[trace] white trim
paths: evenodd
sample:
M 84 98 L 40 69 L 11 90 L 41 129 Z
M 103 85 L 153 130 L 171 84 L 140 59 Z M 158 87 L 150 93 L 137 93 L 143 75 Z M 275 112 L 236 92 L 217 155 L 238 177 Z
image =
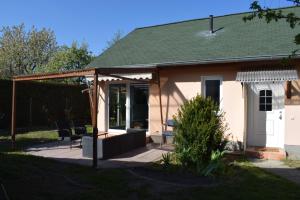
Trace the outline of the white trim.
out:
M 130 91 L 131 93 L 130 88 L 130 84 L 128 83 L 126 83 L 126 105 L 125 103 L 126 109 L 126 129 L 130 127 L 130 118 L 131 114 L 130 112 L 131 106 Z
M 108 83 L 107 92 L 107 112 L 108 110 L 107 114 L 106 119 L 107 128 L 108 132 L 125 133 L 127 128 L 127 106 L 126 109 L 126 122 L 125 129 L 110 129 L 109 126 L 109 109 L 110 105 L 109 103 L 110 89 L 109 91 L 110 85 L 120 85 L 122 84 L 126 86 L 126 91 L 127 89 L 127 83 Z M 127 99 L 127 90 L 126 92 L 126 101 L 125 105 L 126 107 Z
M 105 110 L 107 110 L 107 115 L 106 113 L 105 118 L 106 122 L 105 123 L 107 127 L 107 131 L 109 132 L 122 133 L 126 133 L 126 131 L 129 127 L 130 129 L 130 120 L 131 116 L 130 109 L 131 109 L 130 88 L 131 85 L 137 84 L 138 83 L 120 82 L 110 82 L 112 83 L 108 83 L 108 85 L 106 88 L 107 99 L 105 107 Z M 126 110 L 126 122 L 125 129 L 110 129 L 109 126 L 109 91 L 110 85 L 119 85 L 122 84 L 126 85 L 126 104 L 125 102 Z M 150 85 L 148 84 L 143 84 L 148 86 L 148 131 L 146 132 L 149 132 L 150 126 L 150 107 L 149 103 L 150 91 Z
M 205 81 L 208 80 L 219 80 L 220 82 L 220 98 L 219 107 L 221 111 L 223 108 L 223 77 L 219 75 L 214 75 L 212 76 L 201 76 L 201 95 L 204 97 L 206 97 L 205 90 L 206 92 L 206 86 Z
M 151 80 L 152 78 L 152 73 L 136 73 L 132 74 L 115 74 L 113 75 L 118 75 L 118 76 L 131 79 L 142 80 Z M 118 78 L 109 76 L 105 76 L 99 75 L 98 77 L 98 81 L 113 81 L 122 80 L 122 78 Z M 91 76 L 86 76 L 86 80 L 89 81 L 93 81 L 93 77 Z

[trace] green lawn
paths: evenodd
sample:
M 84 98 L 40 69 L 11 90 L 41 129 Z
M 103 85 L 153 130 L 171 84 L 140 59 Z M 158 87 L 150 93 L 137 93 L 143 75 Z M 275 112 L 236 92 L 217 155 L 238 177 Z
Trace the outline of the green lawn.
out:
M 19 134 L 16 135 L 16 144 L 15 149 L 10 148 L 12 147 L 11 139 L 10 135 L 7 133 L 1 133 L 0 136 L 0 152 L 20 151 L 25 148 L 31 146 L 44 143 L 53 141 L 58 140 L 58 135 L 56 131 L 51 131 L 47 130 L 49 131 L 37 131 Z
M 0 177 L 11 199 L 118 199 L 228 199 L 232 200 L 237 199 L 300 199 L 300 187 L 284 179 L 278 177 L 254 167 L 246 161 L 240 161 L 235 163 L 230 172 L 224 179 L 221 185 L 213 187 L 181 188 L 138 178 L 132 175 L 125 169 L 103 169 L 95 170 L 90 167 L 86 167 L 63 163 L 43 158 L 26 155 L 21 150 L 28 145 L 37 144 L 50 141 L 57 139 L 57 133 L 50 131 L 44 131 L 17 135 L 18 151 L 16 152 L 10 150 L 10 143 L 7 136 L 0 136 Z

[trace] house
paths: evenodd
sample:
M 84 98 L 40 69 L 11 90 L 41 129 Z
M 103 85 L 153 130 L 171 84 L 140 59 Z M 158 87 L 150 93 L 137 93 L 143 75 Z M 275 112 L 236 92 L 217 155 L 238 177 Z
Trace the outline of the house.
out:
M 97 167 L 97 145 L 98 131 L 122 134 L 129 128 L 139 128 L 146 129 L 148 135 L 160 135 L 165 128 L 164 122 L 172 117 L 183 103 L 198 94 L 214 99 L 219 105 L 220 109 L 224 111 L 232 148 L 243 149 L 250 152 L 257 149 L 268 150 L 278 152 L 284 157 L 286 151 L 290 157 L 300 158 L 300 134 L 298 129 L 300 122 L 300 83 L 299 78 L 300 60 L 298 55 L 286 60 L 298 46 L 294 42 L 294 36 L 300 32 L 299 25 L 292 30 L 284 20 L 268 23 L 259 19 L 255 19 L 249 22 L 243 22 L 242 17 L 250 13 L 236 14 L 177 22 L 141 28 L 137 28 L 104 52 L 83 70 L 59 73 L 13 77 L 12 130 L 12 141 L 15 141 L 15 121 L 16 109 L 15 105 L 16 83 L 20 81 L 38 80 L 84 76 L 88 78 L 93 75 L 93 91 L 91 101 L 93 125 L 93 165 Z M 283 12 L 293 12 L 300 16 L 300 7 L 283 8 Z
M 100 131 L 124 133 L 127 128 L 142 128 L 147 129 L 149 135 L 160 134 L 163 128 L 161 124 L 172 117 L 183 103 L 198 94 L 212 97 L 224 112 L 231 136 L 232 144 L 237 148 L 245 149 L 251 147 L 269 147 L 283 149 L 291 156 L 300 156 L 300 134 L 298 129 L 300 122 L 300 88 L 299 75 L 300 63 L 297 56 L 285 63 L 283 62 L 297 47 L 294 42 L 294 36 L 300 32 L 300 28 L 291 29 L 284 20 L 268 23 L 263 20 L 257 19 L 246 23 L 242 19 L 247 13 L 236 14 L 177 22 L 141 28 L 137 28 L 95 59 L 88 67 L 93 68 L 122 68 L 126 69 L 135 68 L 148 68 L 155 67 L 159 69 L 159 75 L 160 89 L 155 82 L 157 75 L 152 73 L 122 73 L 111 76 L 99 76 L 100 94 L 98 109 L 98 126 Z M 300 16 L 300 8 L 295 7 L 283 8 L 284 12 L 294 12 Z

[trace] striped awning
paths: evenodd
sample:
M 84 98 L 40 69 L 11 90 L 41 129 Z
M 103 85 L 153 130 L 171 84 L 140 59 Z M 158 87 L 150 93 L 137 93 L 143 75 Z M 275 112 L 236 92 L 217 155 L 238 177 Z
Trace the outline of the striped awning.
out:
M 298 75 L 297 70 L 270 70 L 264 71 L 266 70 L 263 70 L 259 71 L 252 71 L 238 72 L 236 77 L 236 81 L 243 82 L 243 83 L 260 82 L 274 82 L 287 81 L 298 80 Z
M 152 78 L 152 73 L 142 73 L 138 74 L 134 73 L 136 74 L 115 74 L 115 75 L 129 79 L 138 80 L 151 80 Z M 113 77 L 109 76 L 103 76 L 99 75 L 98 77 L 98 81 L 113 81 L 122 80 L 122 78 Z M 93 77 L 86 77 L 86 78 L 88 81 L 92 81 L 93 79 Z

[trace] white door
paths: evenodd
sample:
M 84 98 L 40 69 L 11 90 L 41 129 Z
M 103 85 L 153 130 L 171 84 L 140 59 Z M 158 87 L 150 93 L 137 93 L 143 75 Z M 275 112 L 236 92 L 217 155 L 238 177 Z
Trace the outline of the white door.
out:
M 253 83 L 249 84 L 248 89 L 248 121 L 247 142 L 248 146 L 276 147 L 283 148 L 284 142 L 284 90 L 283 81 L 278 83 Z

